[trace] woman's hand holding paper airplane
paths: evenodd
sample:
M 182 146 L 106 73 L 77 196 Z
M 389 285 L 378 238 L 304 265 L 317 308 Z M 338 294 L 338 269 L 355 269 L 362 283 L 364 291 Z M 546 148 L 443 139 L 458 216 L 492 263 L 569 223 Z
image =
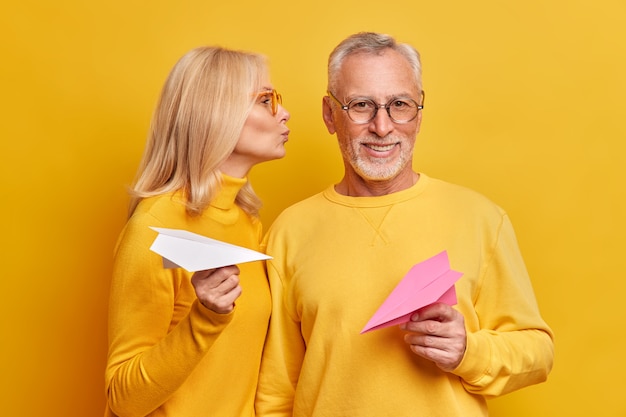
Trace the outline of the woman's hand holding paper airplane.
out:
M 232 265 L 219 268 L 206 270 L 201 270 L 194 273 L 191 279 L 192 284 L 199 300 L 205 307 L 219 314 L 227 314 L 233 311 L 235 304 L 235 300 L 241 295 L 242 290 L 239 284 L 239 269 L 236 265 Z

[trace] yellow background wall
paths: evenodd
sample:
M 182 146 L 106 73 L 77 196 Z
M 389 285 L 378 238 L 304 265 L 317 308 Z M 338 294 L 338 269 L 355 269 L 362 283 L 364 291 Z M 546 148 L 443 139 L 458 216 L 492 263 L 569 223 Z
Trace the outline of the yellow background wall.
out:
M 510 0 L 381 2 L 364 0 L 266 1 L 61 0 L 53 1 L 7 1 L 0 16 L 0 156 L 1 279 L 0 284 L 0 414 L 7 416 L 99 416 L 104 406 L 103 373 L 106 351 L 106 313 L 113 244 L 125 220 L 127 200 L 125 190 L 139 161 L 151 112 L 164 78 L 175 61 L 190 48 L 207 43 L 262 52 L 270 56 L 275 86 L 282 92 L 292 116 L 288 158 L 256 168 L 251 178 L 266 203 L 262 217 L 268 226 L 282 208 L 338 180 L 342 170 L 335 140 L 325 132 L 320 113 L 327 55 L 340 39 L 357 30 L 385 31 L 416 45 L 422 54 L 427 103 L 415 161 L 416 170 L 479 190 L 510 212 L 544 316 L 556 331 L 557 362 L 548 382 L 492 401 L 492 416 L 625 416 L 626 281 L 624 275 L 626 128 L 626 3 L 622 0 Z

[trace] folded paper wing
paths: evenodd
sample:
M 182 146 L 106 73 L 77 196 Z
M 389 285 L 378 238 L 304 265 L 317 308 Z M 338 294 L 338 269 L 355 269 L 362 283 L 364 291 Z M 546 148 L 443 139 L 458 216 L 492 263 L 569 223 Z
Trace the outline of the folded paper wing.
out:
M 271 259 L 271 257 L 256 251 L 216 240 L 184 230 L 150 227 L 159 233 L 149 249 L 162 256 L 164 268 L 181 267 L 191 272 L 254 261 Z
M 408 322 L 412 313 L 421 308 L 436 302 L 442 302 L 453 306 L 457 302 L 454 284 L 463 274 L 450 269 L 447 252 L 443 251 L 437 255 L 413 266 L 375 313 L 363 329 L 360 334 L 373 330 Z

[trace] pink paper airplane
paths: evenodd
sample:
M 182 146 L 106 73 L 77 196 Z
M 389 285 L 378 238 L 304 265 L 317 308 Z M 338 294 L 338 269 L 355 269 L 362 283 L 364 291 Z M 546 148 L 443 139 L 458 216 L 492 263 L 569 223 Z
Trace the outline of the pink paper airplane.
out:
M 450 268 L 447 252 L 443 252 L 413 266 L 375 313 L 363 329 L 360 334 L 373 330 L 408 322 L 412 313 L 421 308 L 436 302 L 442 302 L 454 306 L 457 302 L 454 284 L 463 274 Z

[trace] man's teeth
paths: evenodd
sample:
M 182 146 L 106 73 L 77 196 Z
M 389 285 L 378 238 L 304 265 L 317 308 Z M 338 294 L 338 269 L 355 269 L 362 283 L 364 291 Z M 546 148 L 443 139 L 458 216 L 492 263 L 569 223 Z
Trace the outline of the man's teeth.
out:
M 367 146 L 371 149 L 378 152 L 383 152 L 391 150 L 395 145 L 396 144 L 382 145 L 378 145 L 368 144 Z

